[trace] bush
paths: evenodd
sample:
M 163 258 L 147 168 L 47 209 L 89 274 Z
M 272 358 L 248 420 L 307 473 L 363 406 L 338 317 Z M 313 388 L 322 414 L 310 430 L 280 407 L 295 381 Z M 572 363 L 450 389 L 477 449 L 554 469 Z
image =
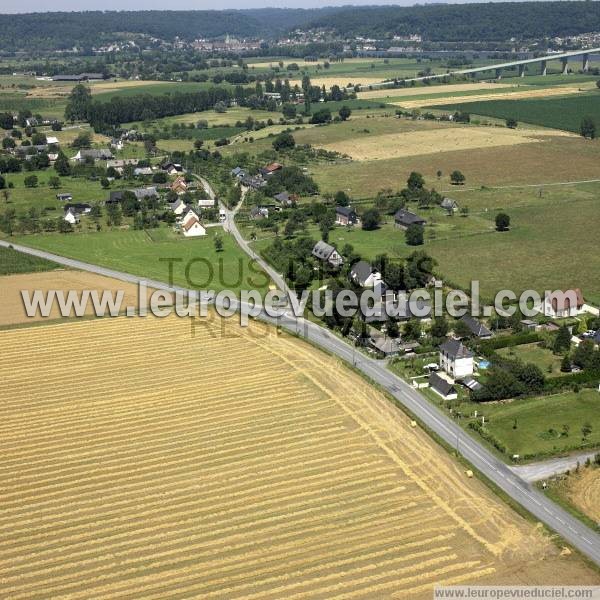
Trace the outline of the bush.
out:
M 510 226 L 510 216 L 505 213 L 498 213 L 495 218 L 496 230 L 500 232 L 503 232 L 508 230 Z
M 294 147 L 296 143 L 294 138 L 291 133 L 287 132 L 281 132 L 275 139 L 272 143 L 273 148 L 278 151 L 295 148 Z
M 310 121 L 311 124 L 322 124 L 330 122 L 332 119 L 331 111 L 329 109 L 325 108 L 314 113 L 311 118 Z

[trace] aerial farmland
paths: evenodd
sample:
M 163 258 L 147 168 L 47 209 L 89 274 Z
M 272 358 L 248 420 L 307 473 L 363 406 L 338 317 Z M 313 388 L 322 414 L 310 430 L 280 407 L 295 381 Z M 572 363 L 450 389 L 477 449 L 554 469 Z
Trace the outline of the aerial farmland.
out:
M 116 318 L 2 331 L 1 449 L 4 458 L 0 473 L 4 509 L 0 522 L 0 572 L 3 588 L 11 598 L 161 597 L 174 594 L 207 598 L 338 597 L 429 597 L 434 583 L 505 581 L 518 565 L 519 583 L 594 581 L 595 575 L 576 557 L 562 555 L 543 529 L 517 515 L 476 479 L 467 478 L 464 468 L 358 376 L 335 360 L 295 339 L 257 323 L 246 329 L 216 320 L 191 328 L 187 320 Z M 36 366 L 36 377 L 24 379 L 22 358 L 26 353 Z M 68 380 L 63 361 L 52 360 L 57 355 L 68 357 Z

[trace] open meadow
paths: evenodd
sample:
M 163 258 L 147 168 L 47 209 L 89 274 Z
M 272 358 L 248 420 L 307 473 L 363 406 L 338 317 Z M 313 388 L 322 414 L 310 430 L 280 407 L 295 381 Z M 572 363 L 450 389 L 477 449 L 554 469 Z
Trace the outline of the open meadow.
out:
M 579 132 L 581 121 L 584 117 L 590 117 L 600 123 L 600 91 L 596 90 L 584 92 L 578 92 L 576 88 L 562 88 L 554 88 L 553 95 L 547 90 L 542 90 L 538 98 L 511 95 L 510 99 L 495 99 L 487 98 L 480 102 L 473 97 L 463 100 L 464 104 L 458 103 L 449 104 L 431 103 L 436 109 L 453 111 L 458 110 L 467 111 L 473 114 L 499 118 L 504 119 L 513 118 L 518 121 L 575 132 Z M 571 94 L 567 96 L 563 95 L 570 90 Z M 548 97 L 556 94 L 558 97 Z
M 463 469 L 371 386 L 341 364 L 300 341 L 256 323 L 243 330 L 234 321 L 173 319 L 99 319 L 1 331 L 0 447 L 3 457 L 0 473 L 4 507 L 0 519 L 0 576 L 5 594 L 12 598 L 162 598 L 170 596 L 213 598 L 307 598 L 431 597 L 433 584 L 581 584 L 598 582 L 598 576 L 574 555 L 564 557 L 538 527 L 515 514 L 476 479 L 466 478 Z M 65 364 L 57 355 L 68 357 L 69 384 L 65 384 Z M 23 375 L 35 363 L 36 378 Z
M 265 293 L 270 281 L 257 265 L 241 250 L 233 238 L 219 227 L 208 227 L 206 236 L 187 239 L 165 227 L 149 230 L 115 229 L 98 232 L 63 235 L 53 234 L 25 235 L 14 238 L 20 243 L 57 254 L 163 282 L 169 283 L 171 275 L 174 284 L 188 288 L 219 291 L 224 290 L 256 289 Z M 215 249 L 214 240 L 215 235 L 220 235 L 223 242 L 223 250 L 219 252 Z

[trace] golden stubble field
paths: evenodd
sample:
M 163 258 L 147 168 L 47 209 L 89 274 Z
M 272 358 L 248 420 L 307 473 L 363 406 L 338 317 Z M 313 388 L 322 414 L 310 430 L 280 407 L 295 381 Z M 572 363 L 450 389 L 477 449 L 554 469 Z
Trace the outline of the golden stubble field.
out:
M 582 470 L 577 474 L 572 474 L 567 481 L 567 496 L 576 507 L 591 518 L 600 523 L 600 468 L 587 468 Z
M 25 274 L 18 274 L 0 277 L 0 327 L 3 326 L 35 322 L 47 320 L 38 314 L 32 318 L 27 316 L 22 298 L 21 291 L 26 289 L 32 296 L 35 290 L 45 291 L 52 290 L 75 291 L 79 297 L 84 290 L 96 290 L 100 295 L 104 291 L 109 291 L 115 294 L 119 291 L 123 291 L 123 310 L 128 306 L 138 307 L 138 288 L 133 284 L 94 274 L 75 270 L 58 270 Z M 48 319 L 60 319 L 60 311 L 54 302 Z M 86 316 L 93 315 L 93 308 L 89 304 Z
M 458 151 L 484 149 L 507 146 L 514 146 L 551 140 L 557 138 L 576 137 L 571 133 L 554 130 L 544 130 L 514 129 L 478 126 L 426 128 L 421 130 L 377 135 L 368 135 L 319 145 L 325 149 L 349 155 L 355 160 L 362 161 L 390 159 Z
M 574 556 L 563 556 L 539 528 L 519 517 L 455 462 L 373 388 L 334 359 L 293 338 L 256 323 L 243 330 L 232 321 L 197 322 L 193 335 L 189 319 L 100 319 L 0 331 L 0 449 L 3 459 L 0 465 L 0 579 L 3 597 L 14 599 L 189 598 L 362 598 L 429 597 L 435 583 L 592 583 L 599 577 Z

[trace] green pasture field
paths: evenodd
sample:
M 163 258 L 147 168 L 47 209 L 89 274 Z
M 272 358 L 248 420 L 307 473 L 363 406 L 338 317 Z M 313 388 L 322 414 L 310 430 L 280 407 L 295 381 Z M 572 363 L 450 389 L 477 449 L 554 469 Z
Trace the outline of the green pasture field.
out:
M 142 94 L 158 95 L 181 92 L 192 92 L 215 87 L 228 87 L 231 85 L 226 82 L 217 85 L 211 82 L 171 82 L 149 83 L 140 81 L 139 85 L 124 87 L 118 89 L 107 91 L 99 91 L 94 94 L 94 99 L 104 102 L 109 101 L 115 97 L 125 97 Z
M 482 440 L 492 451 L 508 461 L 512 455 L 546 455 L 559 454 L 569 449 L 600 447 L 600 425 L 598 418 L 600 407 L 600 394 L 595 389 L 584 389 L 577 393 L 567 392 L 555 395 L 520 399 L 511 401 L 480 403 L 471 401 L 459 385 L 459 398 L 454 401 L 445 401 L 428 389 L 421 390 L 427 398 L 448 414 L 451 409 L 456 422 L 472 436 L 482 441 L 478 433 L 468 427 L 469 423 L 485 417 L 487 431 L 508 449 L 503 456 L 488 441 Z M 437 354 L 415 359 L 394 361 L 389 366 L 390 370 L 407 379 L 413 376 L 423 374 L 422 365 L 437 361 Z M 580 430 L 585 421 L 592 424 L 593 432 L 588 439 L 587 445 L 583 444 Z M 569 436 L 560 435 L 565 424 L 569 427 Z
M 149 122 L 135 122 L 130 124 L 133 128 L 140 129 L 147 129 L 169 127 L 175 123 L 182 124 L 196 124 L 199 120 L 204 120 L 208 122 L 209 127 L 220 126 L 235 126 L 235 123 L 239 121 L 244 122 L 248 117 L 252 117 L 255 121 L 266 121 L 271 118 L 275 123 L 282 117 L 282 113 L 263 110 L 253 110 L 249 108 L 241 107 L 228 108 L 226 112 L 222 113 L 211 110 L 193 113 L 190 113 L 153 120 Z
M 453 111 L 465 111 L 473 115 L 483 115 L 502 119 L 513 118 L 519 121 L 568 131 L 579 132 L 581 121 L 586 115 L 591 117 L 600 124 L 600 91 L 593 91 L 579 95 L 574 95 L 544 99 L 495 100 L 458 104 L 447 104 L 435 106 L 435 109 Z
M 590 74 L 574 73 L 563 75 L 558 67 L 552 66 L 553 62 L 548 62 L 548 68 L 547 75 L 543 76 L 537 71 L 527 71 L 524 78 L 519 77 L 517 73 L 508 71 L 503 74 L 501 81 L 505 83 L 515 83 L 524 82 L 528 85 L 545 87 L 548 86 L 571 86 L 574 84 L 594 84 L 599 77 Z
M 1 200 L 0 211 L 5 207 L 11 207 L 16 209 L 18 213 L 35 206 L 38 210 L 49 209 L 57 212 L 46 216 L 50 217 L 62 215 L 62 203 L 55 198 L 58 193 L 71 193 L 73 197 L 72 202 L 80 202 L 92 204 L 106 199 L 111 189 L 121 189 L 118 182 L 114 182 L 109 190 L 104 190 L 101 186 L 99 181 L 91 181 L 87 179 L 68 176 L 60 178 L 61 186 L 57 189 L 51 188 L 48 184 L 49 179 L 58 175 L 52 167 L 45 170 L 6 174 L 5 176 L 7 183 L 12 182 L 15 187 L 9 190 L 9 202 L 5 204 L 4 199 Z M 34 188 L 27 188 L 24 184 L 24 179 L 31 175 L 37 176 L 39 181 L 38 186 Z
M 545 397 L 517 400 L 510 403 L 495 403 L 480 405 L 480 412 L 490 421 L 485 427 L 506 446 L 508 455 L 518 454 L 559 453 L 573 447 L 595 448 L 600 446 L 600 423 L 598 417 L 600 413 L 600 393 L 593 389 L 584 389 L 577 393 L 571 392 Z M 586 443 L 582 442 L 581 428 L 586 421 L 592 424 L 592 431 Z M 561 435 L 565 424 L 569 426 L 569 436 Z
M 471 280 L 480 280 L 482 295 L 489 298 L 501 289 L 512 289 L 518 294 L 525 290 L 568 289 L 580 287 L 586 299 L 596 304 L 600 302 L 600 280 L 597 275 L 600 268 L 600 255 L 597 250 L 598 246 L 599 207 L 598 199 L 559 201 L 542 206 L 538 205 L 514 207 L 507 211 L 511 219 L 511 228 L 509 232 L 484 231 L 480 233 L 461 236 L 451 235 L 427 241 L 423 248 L 439 262 L 439 271 L 447 281 L 469 288 Z M 493 218 L 495 212 L 489 211 L 489 218 Z
M 29 97 L 22 93 L 11 92 L 5 93 L 0 90 L 0 112 L 17 112 L 23 110 L 30 110 L 35 114 L 39 113 L 48 118 L 53 118 L 60 119 L 64 118 L 64 112 L 66 105 L 66 101 L 58 98 L 41 98 Z
M 0 275 L 6 275 L 24 273 L 29 273 L 53 270 L 62 267 L 59 265 L 50 261 L 18 252 L 10 248 L 0 247 Z
M 514 359 L 516 358 L 522 360 L 523 362 L 535 364 L 540 368 L 546 377 L 554 377 L 562 375 L 560 369 L 562 357 L 554 354 L 551 350 L 540 347 L 538 344 L 525 344 L 513 347 L 502 348 L 497 352 L 502 356 Z
M 160 281 L 169 282 L 169 260 L 173 259 L 173 280 L 175 284 L 189 288 L 223 290 L 257 289 L 263 292 L 267 290 L 269 283 L 268 277 L 255 265 L 250 265 L 250 259 L 239 248 L 233 237 L 226 233 L 219 227 L 208 228 L 206 237 L 187 239 L 175 233 L 167 226 L 154 230 L 145 231 L 133 230 L 107 230 L 91 233 L 25 235 L 14 238 L 16 242 L 68 257 Z M 213 237 L 220 234 L 224 243 L 223 252 L 216 252 Z

